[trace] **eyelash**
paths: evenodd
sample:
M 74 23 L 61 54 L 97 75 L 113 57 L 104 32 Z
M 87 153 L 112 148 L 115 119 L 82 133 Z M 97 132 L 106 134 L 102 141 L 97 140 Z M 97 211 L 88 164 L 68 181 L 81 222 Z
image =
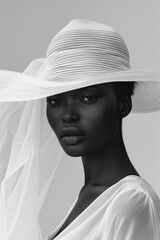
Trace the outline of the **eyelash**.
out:
M 93 100 L 91 104 L 97 102 L 97 100 L 98 98 L 94 96 L 90 95 L 91 96 L 86 96 L 81 99 L 87 98 L 91 98 L 89 97 L 94 98 L 94 102 Z M 58 100 L 60 99 L 58 98 L 54 98 L 56 99 L 51 99 L 46 101 L 48 102 L 52 105 L 55 105 L 56 107 L 56 104 L 52 104 L 51 101 L 55 100 L 53 101 Z M 84 102 L 88 104 L 85 100 Z M 82 102 L 84 101 L 82 100 L 81 100 Z M 89 104 L 90 104 L 90 103 L 89 102 Z M 58 103 L 58 105 L 59 105 L 59 104 Z

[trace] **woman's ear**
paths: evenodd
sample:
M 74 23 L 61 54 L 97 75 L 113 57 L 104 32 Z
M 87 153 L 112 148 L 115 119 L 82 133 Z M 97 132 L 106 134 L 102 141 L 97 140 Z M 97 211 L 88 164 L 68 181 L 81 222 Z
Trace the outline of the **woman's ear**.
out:
M 130 112 L 132 108 L 132 103 L 131 96 L 125 95 L 124 94 L 121 98 L 120 109 L 120 113 L 122 118 L 126 117 Z

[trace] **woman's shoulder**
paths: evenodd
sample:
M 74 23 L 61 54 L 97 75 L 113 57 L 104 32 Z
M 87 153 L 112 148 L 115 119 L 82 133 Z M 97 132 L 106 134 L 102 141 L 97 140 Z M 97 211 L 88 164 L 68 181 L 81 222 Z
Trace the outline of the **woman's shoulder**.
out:
M 128 217 L 130 214 L 132 215 L 136 213 L 143 213 L 147 211 L 152 212 L 158 212 L 155 214 L 158 214 L 160 220 L 160 200 L 158 196 L 154 190 L 151 186 L 146 180 L 141 177 L 132 175 L 134 176 L 129 176 L 126 178 L 124 180 L 121 188 L 115 196 L 112 202 L 111 201 L 111 206 L 112 210 L 118 214 L 124 216 L 124 213 L 126 213 Z
M 99 239 L 116 239 L 120 240 L 125 239 L 135 239 L 148 240 L 153 239 L 158 240 L 160 235 L 160 200 L 158 196 L 154 190 L 147 181 L 140 177 L 136 176 L 129 176 L 122 180 L 113 196 L 112 200 L 106 209 L 102 224 L 98 234 L 102 237 Z
M 133 193 L 133 192 L 139 196 L 140 195 L 160 201 L 159 197 L 153 188 L 149 183 L 148 181 L 143 178 L 144 177 L 134 175 L 130 175 L 129 177 L 128 175 L 128 180 L 126 177 L 126 184 L 124 188 L 124 191 L 128 192 Z

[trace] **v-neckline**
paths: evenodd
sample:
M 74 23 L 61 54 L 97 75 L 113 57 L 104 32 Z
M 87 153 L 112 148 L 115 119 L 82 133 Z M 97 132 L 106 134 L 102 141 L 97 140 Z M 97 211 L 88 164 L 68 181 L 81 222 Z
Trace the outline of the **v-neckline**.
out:
M 63 225 L 66 220 L 73 209 L 78 199 L 78 196 L 75 200 L 65 216 L 62 220 L 57 226 L 49 235 L 46 240 L 48 240 L 48 238 L 51 234 L 53 240 L 57 240 L 65 234 L 72 226 L 81 217 L 94 205 L 95 205 L 96 202 L 106 194 L 106 192 L 110 191 L 112 188 L 129 178 L 135 178 L 142 179 L 142 177 L 137 175 L 127 175 L 111 186 L 109 187 L 105 190 L 89 204 L 75 219 L 64 229 L 55 237 L 54 237 L 58 232 Z

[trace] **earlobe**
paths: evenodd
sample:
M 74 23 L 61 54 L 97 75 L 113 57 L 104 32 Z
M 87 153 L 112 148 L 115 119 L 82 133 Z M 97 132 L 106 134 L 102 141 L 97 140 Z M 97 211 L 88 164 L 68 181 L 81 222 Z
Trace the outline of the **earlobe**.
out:
M 130 112 L 132 108 L 132 102 L 131 97 L 127 95 L 123 95 L 121 99 L 121 103 L 120 112 L 122 118 L 126 117 Z

